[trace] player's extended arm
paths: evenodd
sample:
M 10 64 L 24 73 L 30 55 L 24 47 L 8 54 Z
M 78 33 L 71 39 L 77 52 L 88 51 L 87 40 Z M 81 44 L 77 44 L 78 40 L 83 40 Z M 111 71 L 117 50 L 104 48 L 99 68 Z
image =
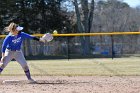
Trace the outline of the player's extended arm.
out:
M 40 38 L 38 38 L 36 37 L 23 32 L 22 33 L 23 37 L 26 38 L 32 39 L 37 41 L 44 42 L 46 41 Z
M 53 38 L 52 34 L 48 33 L 47 33 L 45 34 L 40 38 L 34 37 L 32 38 L 35 40 L 40 41 L 46 43 L 44 42 L 49 42 L 53 40 Z

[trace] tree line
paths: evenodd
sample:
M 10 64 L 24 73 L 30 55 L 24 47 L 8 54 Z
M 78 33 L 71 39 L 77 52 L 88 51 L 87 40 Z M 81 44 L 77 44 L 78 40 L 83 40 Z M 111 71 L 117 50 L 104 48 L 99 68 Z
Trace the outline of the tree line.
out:
M 64 0 L 1 0 L 0 3 L 0 24 L 1 31 L 7 24 L 8 26 L 9 22 L 13 21 L 25 27 L 25 32 L 32 33 L 40 33 L 44 34 L 44 33 L 53 31 L 55 29 L 62 31 L 62 29 L 66 26 L 70 24 L 70 21 L 68 17 L 68 14 L 62 9 L 61 4 Z

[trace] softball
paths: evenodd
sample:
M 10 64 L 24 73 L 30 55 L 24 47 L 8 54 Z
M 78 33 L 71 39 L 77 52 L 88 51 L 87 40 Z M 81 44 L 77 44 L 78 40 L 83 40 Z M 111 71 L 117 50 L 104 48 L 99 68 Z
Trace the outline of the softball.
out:
M 57 30 L 55 30 L 54 29 L 53 34 L 58 34 Z

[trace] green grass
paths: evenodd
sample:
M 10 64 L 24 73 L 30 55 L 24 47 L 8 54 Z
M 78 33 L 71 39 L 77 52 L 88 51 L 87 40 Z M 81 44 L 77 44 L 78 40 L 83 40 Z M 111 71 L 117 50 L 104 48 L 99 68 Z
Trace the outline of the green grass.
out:
M 140 58 L 137 58 L 133 57 L 131 58 L 116 58 L 112 60 L 113 59 L 107 58 L 89 59 L 72 59 L 68 61 L 69 60 L 42 60 L 28 61 L 28 62 L 30 69 L 32 75 L 45 76 L 45 75 L 64 76 L 133 76 L 140 75 Z M 24 73 L 20 65 L 16 62 L 12 62 L 8 64 L 8 65 L 4 70 L 2 74 L 3 75 L 24 75 Z

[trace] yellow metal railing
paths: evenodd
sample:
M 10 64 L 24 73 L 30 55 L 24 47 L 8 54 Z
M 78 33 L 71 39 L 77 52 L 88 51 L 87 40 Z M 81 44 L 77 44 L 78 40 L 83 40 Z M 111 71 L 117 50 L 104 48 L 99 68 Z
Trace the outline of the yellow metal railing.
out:
M 96 36 L 109 35 L 136 35 L 140 34 L 140 32 L 108 32 L 102 33 L 103 32 L 99 33 L 76 33 L 62 34 L 51 34 L 54 36 Z M 33 34 L 33 36 L 37 36 L 40 37 L 44 35 L 45 34 Z M 0 35 L 0 38 L 3 38 L 7 35 Z

